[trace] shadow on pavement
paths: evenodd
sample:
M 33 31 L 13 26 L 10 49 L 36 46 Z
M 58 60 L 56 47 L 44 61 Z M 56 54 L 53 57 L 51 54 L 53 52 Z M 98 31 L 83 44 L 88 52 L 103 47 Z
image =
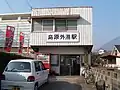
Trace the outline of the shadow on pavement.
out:
M 82 90 L 82 87 L 81 86 L 74 83 L 70 83 L 66 81 L 55 81 L 51 82 L 49 84 L 45 84 L 41 86 L 39 90 Z

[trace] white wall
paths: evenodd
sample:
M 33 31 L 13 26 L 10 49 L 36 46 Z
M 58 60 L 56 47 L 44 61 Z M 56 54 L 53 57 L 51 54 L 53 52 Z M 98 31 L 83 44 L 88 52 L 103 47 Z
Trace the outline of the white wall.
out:
M 84 6 L 84 8 L 80 7 L 74 8 L 75 7 L 71 8 L 73 7 L 69 8 L 54 8 L 48 9 L 50 8 L 38 9 L 40 8 L 36 9 L 33 9 L 32 12 L 32 17 L 34 17 L 34 18 L 39 16 L 40 17 L 51 16 L 51 12 L 53 15 L 79 15 L 80 17 L 80 19 L 78 19 L 77 24 L 78 24 L 77 26 L 77 30 L 71 30 L 64 33 L 71 32 L 75 33 L 74 32 L 80 33 L 79 34 L 79 41 L 77 42 L 51 42 L 52 43 L 47 42 L 47 32 L 32 32 L 31 35 L 30 41 L 30 45 L 34 45 L 32 46 L 37 45 L 44 46 L 49 45 L 47 46 L 54 45 L 56 46 L 61 45 L 90 45 L 94 44 L 92 42 L 92 8 L 90 7 L 85 8 Z M 53 32 L 48 32 L 51 33 L 55 33 Z M 56 12 L 56 13 L 52 13 L 54 12 Z M 61 13 L 60 11 L 61 9 Z
M 14 37 L 13 46 L 11 47 L 18 47 L 19 43 L 19 36 L 20 32 L 23 32 L 25 35 L 24 47 L 27 47 L 28 45 L 28 40 L 30 33 L 31 29 L 31 25 L 28 21 L 28 17 L 30 17 L 30 14 L 11 14 L 13 15 L 9 14 L 4 14 L 6 15 L 3 14 L 1 15 L 0 16 L 1 20 L 0 21 L 0 47 L 3 47 L 4 45 L 6 30 L 6 26 L 8 25 L 16 27 L 15 28 Z M 12 20 L 13 17 L 14 19 L 14 17 L 18 18 L 16 20 Z M 4 18 L 7 18 L 7 20 L 2 19 Z M 23 18 L 24 16 L 24 20 Z
M 116 65 L 120 67 L 120 58 L 116 58 Z
M 40 47 L 40 51 L 39 49 L 40 52 L 45 52 L 53 54 L 84 54 L 84 47 Z

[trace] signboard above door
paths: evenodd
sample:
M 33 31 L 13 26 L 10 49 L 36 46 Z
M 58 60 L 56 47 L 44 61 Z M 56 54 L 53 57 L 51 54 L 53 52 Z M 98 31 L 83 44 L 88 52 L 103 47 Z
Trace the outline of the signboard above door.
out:
M 63 33 L 59 32 L 60 33 L 57 32 L 55 33 L 47 33 L 47 42 L 78 42 L 79 40 L 79 33 L 67 33 L 61 32 Z

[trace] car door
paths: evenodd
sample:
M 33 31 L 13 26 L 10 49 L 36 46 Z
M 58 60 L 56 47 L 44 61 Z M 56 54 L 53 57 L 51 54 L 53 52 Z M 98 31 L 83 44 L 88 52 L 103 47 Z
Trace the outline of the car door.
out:
M 47 70 L 42 62 L 41 63 L 40 61 L 43 72 L 43 76 L 45 78 L 43 78 L 45 82 L 47 80 L 48 76 L 48 70 Z
M 34 62 L 35 68 L 35 73 L 36 81 L 38 82 L 39 86 L 42 85 L 44 78 L 43 80 L 44 76 L 43 78 L 43 72 L 41 67 L 39 63 L 39 61 L 35 61 L 37 62 Z

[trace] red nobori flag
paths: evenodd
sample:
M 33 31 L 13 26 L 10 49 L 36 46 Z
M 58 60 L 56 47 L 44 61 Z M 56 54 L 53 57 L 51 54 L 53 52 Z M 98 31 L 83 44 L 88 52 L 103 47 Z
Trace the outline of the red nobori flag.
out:
M 6 52 L 10 52 L 12 47 L 13 40 L 14 36 L 15 27 L 11 26 L 7 26 L 6 33 L 6 39 L 4 49 Z
M 23 46 L 24 42 L 24 35 L 21 31 L 20 33 L 19 40 L 20 44 L 19 42 L 19 51 L 17 52 L 22 53 Z

